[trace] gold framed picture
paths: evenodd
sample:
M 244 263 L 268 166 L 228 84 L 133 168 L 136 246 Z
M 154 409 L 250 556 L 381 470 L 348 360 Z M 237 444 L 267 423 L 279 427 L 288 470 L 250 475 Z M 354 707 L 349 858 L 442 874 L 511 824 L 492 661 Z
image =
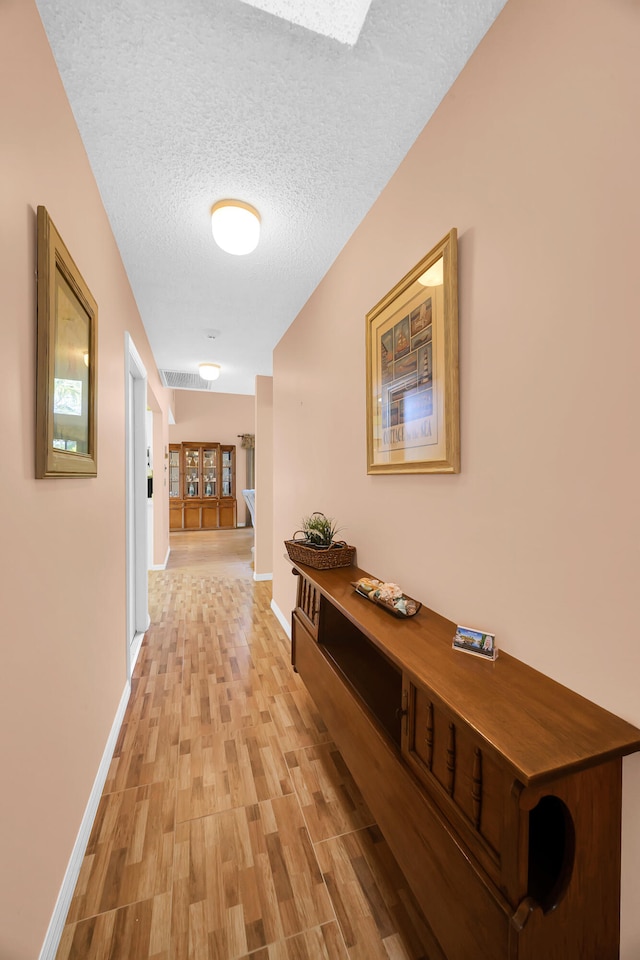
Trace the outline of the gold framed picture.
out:
M 457 273 L 457 231 L 453 228 L 366 316 L 367 398 L 367 473 L 458 473 L 460 468 Z
M 97 363 L 97 305 L 45 208 L 37 207 L 37 376 L 36 399 L 36 478 L 65 477 L 97 477 L 97 414 L 96 405 Z

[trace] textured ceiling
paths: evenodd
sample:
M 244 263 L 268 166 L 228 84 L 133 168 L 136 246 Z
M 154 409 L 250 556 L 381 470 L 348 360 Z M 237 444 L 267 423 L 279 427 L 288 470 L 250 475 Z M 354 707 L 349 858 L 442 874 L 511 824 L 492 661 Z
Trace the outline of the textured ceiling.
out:
M 213 388 L 217 392 L 254 393 L 255 374 L 271 375 L 273 348 L 380 193 L 506 0 L 373 0 L 356 43 L 352 47 L 282 18 L 292 6 L 284 0 L 264 0 L 279 16 L 237 0 L 36 0 L 159 368 L 195 373 L 200 360 L 221 363 L 222 371 Z M 216 199 L 236 197 L 254 205 L 262 215 L 262 240 L 254 254 L 237 258 L 218 249 L 211 236 L 209 210 Z

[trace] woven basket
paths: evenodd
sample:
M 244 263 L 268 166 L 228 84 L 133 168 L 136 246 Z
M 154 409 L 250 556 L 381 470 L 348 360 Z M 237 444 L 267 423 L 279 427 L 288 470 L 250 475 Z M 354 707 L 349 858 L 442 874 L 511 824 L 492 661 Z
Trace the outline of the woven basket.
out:
M 316 548 L 307 546 L 304 541 L 292 539 L 284 541 L 289 557 L 294 563 L 302 563 L 316 569 L 331 569 L 351 566 L 354 559 L 356 548 L 348 545 L 343 541 L 336 541 L 330 548 Z

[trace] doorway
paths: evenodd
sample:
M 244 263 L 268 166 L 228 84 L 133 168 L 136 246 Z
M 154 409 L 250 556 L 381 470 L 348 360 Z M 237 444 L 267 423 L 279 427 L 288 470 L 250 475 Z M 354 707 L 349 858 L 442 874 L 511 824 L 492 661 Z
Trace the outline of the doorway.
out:
M 145 631 L 149 628 L 147 556 L 147 511 L 146 426 L 147 380 L 146 370 L 130 335 L 125 333 L 126 389 L 125 413 L 126 431 L 126 641 L 127 677 L 130 681 Z

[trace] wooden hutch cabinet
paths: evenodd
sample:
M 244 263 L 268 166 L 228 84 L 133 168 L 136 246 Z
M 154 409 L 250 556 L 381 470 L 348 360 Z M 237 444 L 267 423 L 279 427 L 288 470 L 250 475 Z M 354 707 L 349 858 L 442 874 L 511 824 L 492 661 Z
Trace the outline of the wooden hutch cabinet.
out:
M 191 530 L 229 528 L 236 527 L 235 468 L 235 446 L 216 443 L 185 442 L 169 445 L 169 494 L 170 530 Z
M 356 567 L 319 571 L 300 564 L 293 567 L 298 579 L 296 608 L 292 617 L 292 659 L 426 915 L 434 938 L 428 949 L 431 960 L 609 960 L 619 958 L 622 757 L 640 749 L 640 730 L 503 652 L 494 664 L 451 649 L 456 625 L 424 607 L 411 619 L 398 620 L 354 592 L 352 582 L 367 574 Z

